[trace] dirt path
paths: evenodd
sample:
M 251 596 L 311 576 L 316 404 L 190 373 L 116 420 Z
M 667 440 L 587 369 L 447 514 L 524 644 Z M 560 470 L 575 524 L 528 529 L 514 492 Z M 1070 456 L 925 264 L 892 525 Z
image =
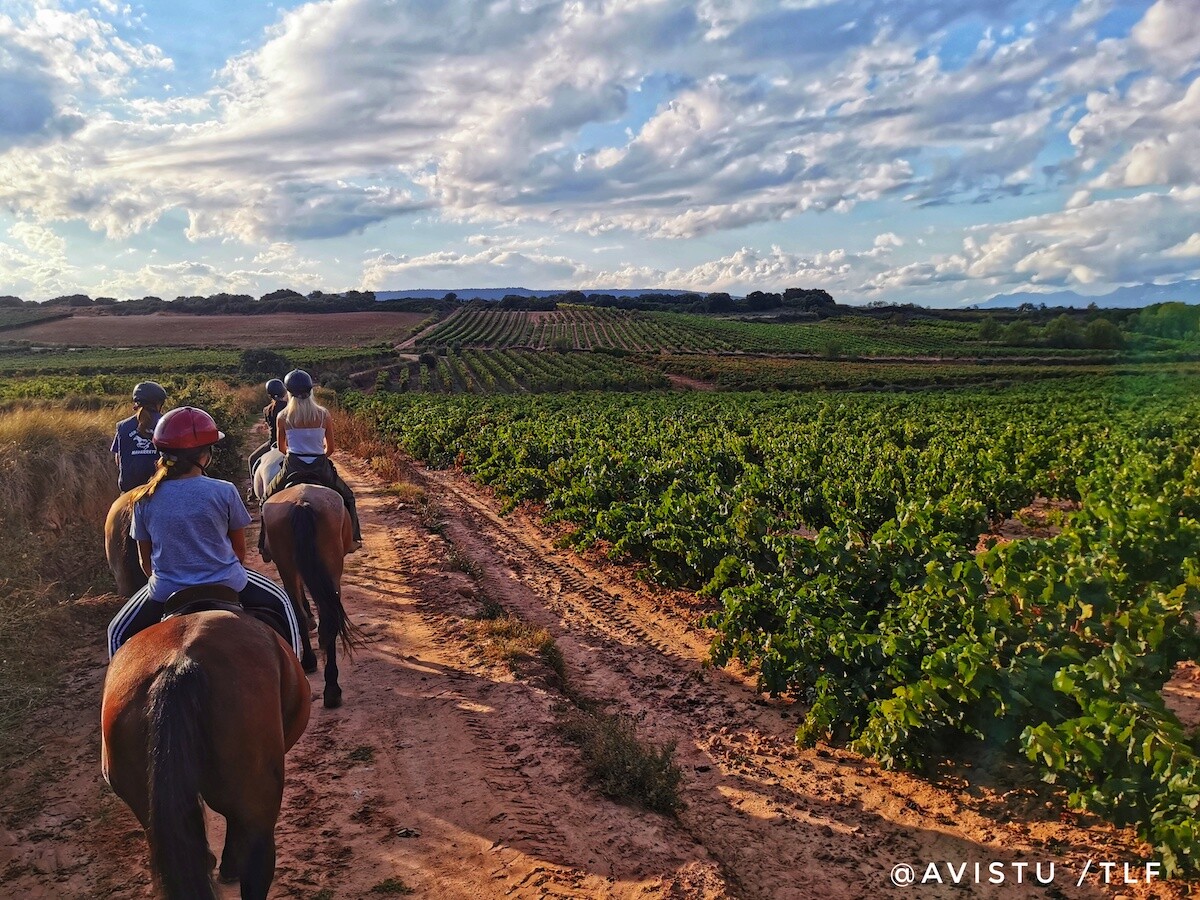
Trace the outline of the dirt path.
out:
M 703 666 L 708 636 L 691 625 L 698 603 L 689 595 L 648 590 L 623 570 L 555 547 L 553 536 L 520 511 L 502 518 L 487 495 L 455 473 L 414 469 L 408 477 L 426 493 L 424 509 L 375 480 L 363 467 L 344 465 L 364 521 L 365 551 L 350 557 L 344 589 L 346 607 L 370 641 L 342 671 L 346 706 L 328 711 L 315 702 L 308 731 L 289 756 L 274 896 L 319 899 L 386 896 L 403 885 L 428 898 L 744 898 L 1185 896 L 1181 888 L 1075 886 L 1084 860 L 1134 862 L 1144 858 L 1120 831 L 1093 824 L 1086 827 L 1025 788 L 946 776 L 940 784 L 889 772 L 840 749 L 795 750 L 793 713 L 756 695 L 744 677 Z M 0 806 L 0 896 L 39 898 L 149 897 L 144 841 L 135 820 L 99 779 L 97 721 L 104 662 L 98 634 L 97 647 L 75 659 L 60 702 L 29 724 L 31 755 L 6 765 L 11 780 Z M 643 737 L 675 744 L 687 807 L 674 819 L 616 804 L 590 788 L 578 753 L 557 730 L 564 697 L 542 676 L 515 678 L 506 667 L 485 662 L 471 625 L 485 598 L 552 632 L 576 690 L 638 720 Z M 1008 869 L 1006 885 L 892 887 L 888 874 L 895 863 L 1055 862 L 1055 886 L 1033 890 Z

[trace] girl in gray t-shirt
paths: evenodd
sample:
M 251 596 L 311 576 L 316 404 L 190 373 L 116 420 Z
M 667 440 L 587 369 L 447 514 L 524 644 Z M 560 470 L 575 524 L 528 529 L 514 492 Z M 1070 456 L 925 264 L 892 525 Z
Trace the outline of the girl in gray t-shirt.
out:
M 206 476 L 206 469 L 212 459 L 212 447 L 223 435 L 205 411 L 183 406 L 165 414 L 154 431 L 154 441 L 160 455 L 154 477 L 134 494 L 131 534 L 137 542 L 142 566 L 149 577 L 148 584 L 136 592 L 108 626 L 110 657 L 132 635 L 161 620 L 164 601 L 182 588 L 204 585 L 224 585 L 238 592 L 244 607 L 266 607 L 275 610 L 289 627 L 293 649 L 300 653 L 300 633 L 292 604 L 283 589 L 266 577 L 243 567 L 246 545 L 244 529 L 252 520 L 233 484 Z

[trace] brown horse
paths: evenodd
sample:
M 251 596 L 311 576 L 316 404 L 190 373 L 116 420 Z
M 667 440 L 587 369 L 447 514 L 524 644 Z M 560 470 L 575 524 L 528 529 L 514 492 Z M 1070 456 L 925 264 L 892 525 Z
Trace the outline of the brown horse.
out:
M 139 561 L 137 544 L 130 533 L 132 515 L 131 492 L 124 492 L 112 504 L 105 521 L 104 532 L 106 558 L 120 595 L 129 598 L 148 581 Z
M 344 557 L 352 543 L 352 525 L 342 498 L 336 491 L 320 485 L 302 484 L 276 492 L 262 506 L 262 521 L 267 547 L 300 620 L 304 619 L 305 587 L 318 606 L 318 647 L 325 652 L 325 689 L 322 702 L 326 708 L 341 706 L 342 692 L 338 680 L 336 645 L 340 638 L 345 652 L 349 653 L 356 642 L 354 630 L 345 613 L 340 594 Z M 307 629 L 302 628 L 303 654 L 304 671 L 316 671 L 317 661 Z
M 240 881 L 242 898 L 266 898 L 275 872 L 274 830 L 282 800 L 285 752 L 300 738 L 308 722 L 311 704 L 309 683 L 292 651 L 270 628 L 245 614 L 211 611 L 171 617 L 133 636 L 112 658 L 105 682 L 102 712 L 102 765 L 105 779 L 136 815 L 147 834 L 154 878 L 167 898 L 215 898 L 210 874 L 215 861 L 208 847 L 201 799 L 227 820 L 227 834 L 219 871 L 222 881 Z

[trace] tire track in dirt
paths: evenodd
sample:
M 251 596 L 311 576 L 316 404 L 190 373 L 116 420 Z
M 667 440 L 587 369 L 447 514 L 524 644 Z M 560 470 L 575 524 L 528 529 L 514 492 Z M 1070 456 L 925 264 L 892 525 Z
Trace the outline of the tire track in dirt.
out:
M 831 749 L 797 750 L 792 739 L 796 722 L 784 705 L 759 698 L 747 673 L 714 671 L 703 665 L 710 638 L 691 624 L 698 609 L 693 596 L 650 589 L 617 568 L 556 548 L 553 537 L 520 510 L 500 517 L 494 501 L 456 472 L 414 469 L 413 477 L 437 503 L 446 520 L 445 533 L 478 573 L 481 591 L 523 619 L 551 630 L 581 691 L 637 718 L 644 735 L 677 745 L 676 758 L 687 775 L 682 825 L 718 862 L 732 893 L 749 898 L 905 896 L 913 889 L 894 890 L 889 881 L 890 866 L 898 862 L 1051 861 L 1078 874 L 1086 858 L 1145 860 L 1128 834 L 1098 823 L 1082 827 L 1032 790 L 974 785 L 952 776 L 942 786 L 903 774 L 888 772 L 855 754 Z M 1110 897 L 1115 891 L 1059 875 L 1052 896 Z M 1029 884 L 976 887 L 977 896 L 1029 896 Z M 1148 893 L 1124 884 L 1117 893 L 1126 896 L 1172 896 L 1172 888 L 1159 884 Z M 922 886 L 921 896 L 959 896 L 963 887 Z

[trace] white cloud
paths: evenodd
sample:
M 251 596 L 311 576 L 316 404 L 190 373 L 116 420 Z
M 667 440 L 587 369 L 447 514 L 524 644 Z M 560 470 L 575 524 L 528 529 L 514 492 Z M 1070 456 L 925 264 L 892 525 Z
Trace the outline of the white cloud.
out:
M 36 224 L 24 222 L 20 222 L 9 228 L 9 235 L 20 242 L 30 251 L 42 257 L 52 258 L 58 260 L 65 258 L 66 244 L 64 239 L 51 230 Z
M 970 280 L 988 285 L 1010 288 L 1086 285 L 1102 282 L 1114 285 L 1194 278 L 1200 275 L 1200 187 L 1190 187 L 1163 194 L 1147 194 L 1133 198 L 1093 202 L 1067 210 L 974 230 L 983 237 L 968 236 L 961 252 L 880 272 L 864 286 L 868 291 L 879 292 Z
M 124 298 L 136 298 L 149 295 L 171 300 L 178 296 L 209 295 L 222 292 L 257 296 L 283 284 L 305 293 L 326 286 L 323 277 L 315 272 L 286 265 L 287 260 L 282 259 L 251 269 L 229 269 L 201 260 L 184 260 L 168 263 L 146 264 L 134 270 L 110 270 L 94 289 L 96 294 Z
M 1180 72 L 1195 68 L 1200 58 L 1200 18 L 1193 0 L 1157 0 L 1132 30 L 1133 40 L 1143 48 L 1159 67 L 1173 69 Z
M 211 96 L 130 102 L 124 120 L 92 125 L 55 151 L 11 159 L 1 172 L 11 182 L 40 181 L 35 190 L 8 197 L 10 204 L 44 218 L 78 216 L 116 236 L 141 228 L 174 207 L 189 211 L 192 236 L 230 234 L 253 242 L 339 235 L 432 206 L 449 219 L 495 222 L 537 219 L 589 234 L 619 229 L 680 238 L 900 195 L 939 203 L 1022 191 L 1040 178 L 1034 162 L 1045 146 L 1053 113 L 1069 101 L 1059 77 L 1095 47 L 1088 30 L 1096 14 L 1051 18 L 1011 42 L 984 41 L 964 67 L 946 71 L 921 43 L 961 18 L 1003 23 L 1009 5 L 898 0 L 890 3 L 701 2 L 629 0 L 618 4 L 452 0 L 442 3 L 325 0 L 284 13 L 261 47 L 231 59 Z M 45 9 L 35 19 L 42 51 L 63 73 L 68 46 L 118 44 L 96 20 Z M 88 57 L 77 70 L 105 91 L 114 91 L 134 69 L 167 65 L 152 48 L 120 45 L 116 63 Z M 662 91 L 661 103 L 646 122 L 631 120 L 629 138 L 581 155 L 577 148 L 584 127 L 617 123 L 630 114 L 632 96 L 642 88 Z M 81 171 L 86 190 L 38 175 L 57 166 Z M 51 23 L 74 33 L 74 43 L 50 40 Z M 1094 87 L 1115 73 L 1090 72 Z
M 467 288 L 486 286 L 531 286 L 570 289 L 587 282 L 593 277 L 593 271 L 565 257 L 490 248 L 474 254 L 464 254 L 446 251 L 413 257 L 385 253 L 365 261 L 361 285 L 366 290 L 401 288 L 413 289 L 435 287 Z

